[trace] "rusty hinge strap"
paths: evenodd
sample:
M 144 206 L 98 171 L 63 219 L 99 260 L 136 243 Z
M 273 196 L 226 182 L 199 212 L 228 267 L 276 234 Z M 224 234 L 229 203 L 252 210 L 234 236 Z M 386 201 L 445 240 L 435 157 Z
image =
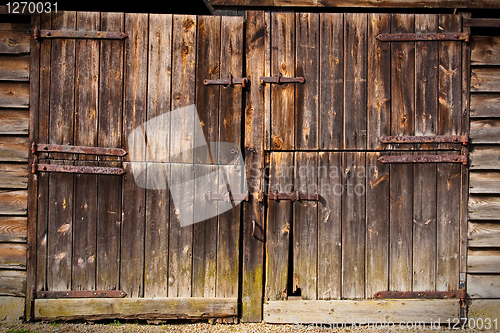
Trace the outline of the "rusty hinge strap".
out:
M 395 156 L 382 156 L 378 158 L 378 161 L 385 164 L 386 163 L 462 163 L 467 166 L 468 161 L 468 157 L 465 155 L 397 155 Z
M 276 191 L 268 194 L 268 199 L 271 200 L 290 200 L 295 201 L 304 200 L 315 201 L 319 201 L 319 194 L 315 194 L 305 193 L 298 191 L 296 191 L 288 193 L 281 193 Z
M 459 291 L 380 291 L 374 294 L 374 298 L 379 299 L 439 299 L 460 298 L 463 292 Z
M 464 135 L 447 135 L 425 136 L 382 136 L 378 138 L 381 143 L 461 143 L 465 146 L 468 142 L 468 134 Z
M 38 40 L 44 38 L 62 38 L 85 39 L 111 39 L 118 40 L 123 39 L 129 37 L 126 33 L 119 31 L 95 31 L 73 30 L 54 30 L 38 29 L 34 29 L 33 33 L 34 39 Z
M 455 33 L 404 33 L 384 34 L 380 34 L 375 37 L 380 41 L 394 42 L 417 41 L 469 41 L 470 36 L 466 33 L 457 32 Z
M 211 79 L 213 80 L 206 79 L 203 81 L 204 85 L 227 85 L 231 86 L 235 84 L 241 84 L 243 88 L 246 86 L 249 81 L 250 80 L 246 77 L 234 77 L 230 74 L 229 73 L 229 77 L 224 79 Z
M 54 144 L 45 144 L 37 143 L 33 142 L 31 147 L 32 153 L 43 152 L 53 152 L 68 153 L 79 154 L 98 155 L 115 156 L 122 157 L 126 155 L 126 151 L 120 148 L 89 147 L 81 146 L 60 145 Z
M 304 83 L 306 78 L 302 77 L 283 77 L 281 73 L 279 73 L 275 76 L 267 77 L 260 77 L 260 82 L 262 85 L 266 83 L 275 83 L 279 84 L 290 83 Z
M 216 200 L 223 200 L 227 202 L 230 202 L 235 200 L 240 201 L 248 201 L 249 197 L 249 196 L 248 192 L 242 193 L 233 193 L 229 192 L 223 193 L 212 193 L 211 191 L 207 191 L 209 192 L 204 193 L 205 200 L 209 201 Z
M 32 166 L 32 173 L 41 172 L 57 172 L 66 173 L 89 174 L 114 175 L 122 175 L 126 172 L 123 168 L 109 167 L 85 166 L 58 165 L 52 164 L 38 164 L 34 163 Z
M 34 298 L 39 299 L 47 299 L 70 298 L 121 298 L 126 297 L 127 293 L 121 290 L 86 290 L 84 291 L 38 291 L 34 292 Z

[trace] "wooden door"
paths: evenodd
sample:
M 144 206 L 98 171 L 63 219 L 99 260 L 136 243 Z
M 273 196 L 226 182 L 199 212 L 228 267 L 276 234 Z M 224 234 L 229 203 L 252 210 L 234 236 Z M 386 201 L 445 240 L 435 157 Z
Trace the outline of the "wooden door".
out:
M 241 143 L 242 85 L 204 85 L 204 80 L 243 76 L 243 18 L 235 17 L 107 13 L 61 12 L 41 16 L 40 29 L 124 32 L 128 37 L 123 40 L 58 38 L 42 38 L 39 42 L 39 63 L 38 120 L 38 143 L 96 147 L 123 148 L 128 154 L 122 158 L 101 156 L 53 153 L 40 155 L 37 163 L 60 165 L 124 168 L 125 175 L 106 175 L 38 172 L 38 206 L 35 210 L 36 222 L 36 256 L 33 261 L 34 319 L 123 318 L 163 319 L 220 317 L 232 322 L 238 314 L 237 306 L 239 270 L 240 205 L 218 214 L 216 201 L 210 208 L 216 212 L 214 217 L 199 223 L 179 224 L 179 211 L 165 182 L 157 186 L 151 177 L 159 168 L 168 175 L 176 168 L 191 172 L 176 172 L 176 179 L 203 174 L 214 163 L 223 163 L 223 151 L 212 151 L 211 156 L 193 155 L 192 137 L 204 138 L 206 142 L 229 142 L 238 148 Z M 164 123 L 153 132 L 153 120 L 166 113 L 192 105 L 196 107 L 199 120 L 196 133 L 183 121 Z M 44 291 L 95 291 L 121 290 L 128 295 L 124 298 L 95 298 L 92 293 L 76 293 L 85 299 L 37 299 L 41 297 L 54 297 L 54 293 L 37 293 Z M 132 152 L 136 143 L 131 133 L 136 129 L 147 134 L 147 149 Z M 140 186 L 134 168 L 144 165 L 146 183 L 153 186 Z M 189 154 L 170 156 L 169 148 L 174 141 Z M 204 192 L 187 184 L 182 191 L 202 197 Z M 213 184 L 216 191 L 227 192 L 224 181 L 218 182 L 216 174 Z M 186 213 L 194 220 L 196 211 Z
M 462 110 L 462 43 L 455 41 L 426 41 L 384 42 L 376 38 L 378 34 L 461 32 L 461 17 L 456 15 L 372 14 L 251 12 L 247 14 L 247 75 L 304 77 L 305 83 L 267 83 L 247 95 L 247 149 L 258 151 L 250 156 L 265 172 L 248 176 L 254 191 L 262 190 L 268 194 L 264 209 L 254 208 L 252 218 L 261 223 L 265 232 L 264 322 L 355 323 L 368 319 L 375 321 L 444 321 L 459 318 L 460 299 L 420 299 L 372 300 L 379 291 L 459 291 L 460 272 L 464 272 L 460 235 L 463 230 L 462 185 L 467 176 L 466 167 L 458 163 L 420 163 L 384 164 L 378 160 L 381 156 L 461 154 L 462 144 L 388 144 L 378 141 L 381 136 L 429 136 L 466 134 L 467 125 Z M 319 193 L 319 200 L 272 200 L 268 197 L 275 192 L 296 192 Z M 262 63 L 259 75 L 249 64 Z

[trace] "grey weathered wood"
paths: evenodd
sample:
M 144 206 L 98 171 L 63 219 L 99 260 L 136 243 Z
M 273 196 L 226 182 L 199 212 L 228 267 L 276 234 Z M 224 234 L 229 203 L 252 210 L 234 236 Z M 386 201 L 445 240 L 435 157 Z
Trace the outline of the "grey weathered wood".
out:
M 471 94 L 470 101 L 470 117 L 472 118 L 491 117 L 495 118 L 500 117 L 500 94 L 496 94 Z
M 30 56 L 28 55 L 14 56 L 10 55 L 8 56 L 0 56 L 0 80 L 13 81 L 29 81 L 29 68 Z
M 0 188 L 21 189 L 27 189 L 28 181 L 28 165 L 24 164 L 10 164 L 0 163 Z
M 23 270 L 26 269 L 26 251 L 27 247 L 26 244 L 10 243 L 0 243 L 0 269 L 19 269 Z
M 19 137 L 10 136 L 6 137 L 0 137 L 0 161 L 13 162 L 27 162 L 28 158 L 29 146 L 29 141 L 27 137 Z
M 492 250 L 482 250 L 469 250 L 468 255 L 468 265 L 467 269 L 468 273 L 487 273 L 496 274 L 500 273 L 500 252 L 498 249 Z
M 500 160 L 498 157 L 500 153 L 500 149 L 493 145 L 487 146 L 476 145 L 472 147 L 469 159 L 470 159 L 470 166 L 471 170 L 496 170 L 500 169 Z
M 17 270 L 0 270 L 0 296 L 14 296 L 21 297 L 25 296 L 26 292 L 26 272 Z
M 75 299 L 39 299 L 35 301 L 35 319 L 55 321 L 55 320 L 92 319 L 187 319 L 237 316 L 237 298 L 201 298 L 189 297 L 187 298 L 129 298 L 107 299 L 103 298 Z
M 498 247 L 498 244 L 500 244 L 500 224 L 492 222 L 469 222 L 468 227 L 468 245 L 471 247 Z
M 470 125 L 470 140 L 472 144 L 496 144 L 500 143 L 500 133 L 498 129 L 500 128 L 500 119 L 472 119 Z
M 362 300 L 358 301 L 350 300 L 315 301 L 277 301 L 265 303 L 264 308 L 264 322 L 269 323 L 287 323 L 291 324 L 304 323 L 319 323 L 332 324 L 332 329 L 335 324 L 369 323 L 383 323 L 387 322 L 394 323 L 420 322 L 427 323 L 438 321 L 442 323 L 459 317 L 459 299 L 450 299 L 448 300 Z
M 471 195 L 469 198 L 469 220 L 500 220 L 500 197 L 492 196 L 477 196 Z
M 29 83 L 25 82 L 12 82 L 6 81 L 4 82 L 0 82 L 0 107 L 7 108 L 28 108 L 29 104 Z
M 500 173 L 496 172 L 471 172 L 470 175 L 470 186 L 469 186 L 471 194 L 500 194 Z
M 2 109 L 0 112 L 0 134 L 17 135 L 24 135 L 28 134 L 29 117 L 29 113 L 27 110 L 11 109 Z
M 471 57 L 471 65 L 500 65 L 500 38 L 496 36 L 475 36 L 472 38 Z
M 471 74 L 471 92 L 500 92 L 500 68 L 496 67 L 473 67 Z
M 488 275 L 468 274 L 467 279 L 467 292 L 470 298 L 478 298 L 482 299 L 489 298 L 498 298 L 500 294 L 500 276 L 496 275 Z
M 22 217 L 0 216 L 0 241 L 5 242 L 26 242 L 27 234 L 27 217 Z
M 30 36 L 28 31 L 16 31 L 0 30 L 0 53 L 9 54 L 24 54 L 29 53 L 30 49 Z

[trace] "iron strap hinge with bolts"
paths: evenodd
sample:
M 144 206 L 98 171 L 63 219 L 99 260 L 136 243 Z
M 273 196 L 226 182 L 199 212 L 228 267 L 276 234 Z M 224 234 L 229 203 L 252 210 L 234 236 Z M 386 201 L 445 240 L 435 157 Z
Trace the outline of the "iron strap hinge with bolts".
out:
M 302 85 L 305 81 L 305 77 L 283 77 L 281 73 L 279 73 L 275 76 L 267 77 L 260 77 L 260 82 L 263 86 L 266 83 L 274 83 L 278 84 L 291 83 L 302 83 Z
M 238 77 L 234 78 L 230 73 L 229 77 L 224 79 L 206 79 L 203 81 L 204 85 L 225 85 L 232 86 L 236 84 L 241 84 L 243 88 L 248 84 L 249 80 L 247 77 Z
M 391 144 L 389 143 L 400 144 L 425 143 L 460 143 L 464 145 L 468 145 L 468 135 L 466 134 L 464 135 L 448 135 L 426 136 L 382 136 L 378 138 L 381 143 Z
M 88 174 L 113 175 L 122 175 L 126 172 L 123 168 L 109 167 L 85 166 L 60 165 L 50 164 L 44 164 L 32 163 L 32 173 L 41 172 L 54 172 L 65 173 Z
M 32 291 L 32 299 L 49 299 L 72 298 L 121 298 L 126 297 L 127 293 L 121 290 L 87 290 L 83 291 Z
M 271 200 L 282 200 L 301 201 L 305 200 L 310 201 L 318 201 L 320 200 L 320 196 L 318 193 L 314 194 L 308 193 L 304 193 L 299 191 L 295 191 L 288 193 L 283 193 L 276 191 L 267 194 L 268 199 Z M 259 202 L 263 202 L 264 197 L 264 193 L 260 191 L 259 196 Z
M 248 192 L 242 193 L 234 193 L 230 192 L 222 193 L 213 193 L 210 191 L 204 193 L 205 200 L 208 201 L 219 200 L 223 200 L 226 202 L 233 202 L 234 200 L 241 201 L 247 201 L 249 200 L 249 196 Z
M 427 41 L 463 41 L 468 42 L 471 36 L 467 33 L 456 32 L 454 33 L 405 33 L 383 34 L 376 35 L 376 39 L 380 41 L 392 42 Z
M 461 163 L 464 165 L 468 165 L 468 159 L 467 155 L 402 155 L 395 155 L 397 156 L 391 155 L 393 156 L 382 156 L 378 158 L 378 161 L 385 164 L 390 163 L 398 164 L 409 163 Z
M 91 147 L 81 146 L 60 145 L 54 144 L 45 144 L 37 143 L 33 142 L 31 148 L 33 154 L 40 152 L 53 152 L 64 153 L 81 154 L 94 155 L 115 156 L 122 157 L 126 155 L 126 151 L 120 148 Z
M 126 38 L 129 36 L 125 33 L 120 31 L 95 31 L 73 30 L 53 30 L 39 29 L 37 28 L 33 30 L 33 36 L 35 40 L 39 40 L 45 38 L 59 38 L 82 39 L 104 39 L 121 40 Z
M 379 299 L 445 299 L 458 298 L 462 299 L 464 296 L 464 291 L 380 291 L 374 294 L 374 298 Z

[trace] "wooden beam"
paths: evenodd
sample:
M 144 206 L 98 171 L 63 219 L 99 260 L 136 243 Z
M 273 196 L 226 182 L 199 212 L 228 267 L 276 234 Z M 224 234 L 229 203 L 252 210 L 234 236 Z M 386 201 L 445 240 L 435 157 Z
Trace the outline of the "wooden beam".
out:
M 26 289 L 26 272 L 17 270 L 0 270 L 0 296 L 11 296 L 24 297 Z
M 27 189 L 28 177 L 28 165 L 24 163 L 23 164 L 11 163 L 0 163 L 0 188 L 11 189 Z
M 470 140 L 472 144 L 500 144 L 500 119 L 473 119 L 470 123 Z
M 83 319 L 88 320 L 117 318 L 124 319 L 182 319 L 226 317 L 237 316 L 237 298 L 214 298 L 189 297 L 185 298 L 123 298 L 113 299 L 99 298 L 77 299 L 35 299 L 34 318 L 37 320 L 52 321 L 61 320 L 78 320 Z
M 0 242 L 26 242 L 27 234 L 27 218 L 23 217 L 1 216 L 0 219 Z
M 469 222 L 468 229 L 468 243 L 469 247 L 498 247 L 500 243 L 500 223 L 492 222 Z
M 29 81 L 29 69 L 30 55 L 8 55 L 6 56 L 0 56 L 0 80 L 17 81 Z
M 485 18 L 464 18 L 463 22 L 463 26 L 466 27 L 500 27 L 500 21 L 499 19 Z M 481 1 L 477 1 L 475 2 L 479 2 Z
M 500 170 L 500 160 L 497 158 L 500 154 L 500 148 L 496 146 L 489 146 L 486 145 L 482 146 L 474 146 L 470 154 L 470 170 Z
M 3 269 L 24 270 L 26 267 L 26 251 L 27 247 L 26 244 L 10 243 L 0 243 L 0 268 Z
M 260 7 L 264 6 L 283 7 L 379 7 L 388 8 L 392 7 L 407 8 L 466 8 L 471 0 L 408 0 L 404 1 L 396 0 L 323 0 L 319 1 L 315 0 L 255 0 L 251 1 L 247 0 L 208 0 L 209 4 L 213 6 L 227 6 L 236 7 L 253 6 Z M 486 6 L 495 7 L 499 6 L 494 1 L 474 0 L 474 4 L 479 7 L 482 3 Z
M 470 107 L 470 117 L 472 118 L 485 117 L 500 118 L 500 94 L 494 93 L 487 93 L 485 94 L 471 94 Z M 500 64 L 500 58 L 499 61 Z
M 288 323 L 292 324 L 305 323 L 330 323 L 343 324 L 362 323 L 367 324 L 368 318 L 371 323 L 402 323 L 407 322 L 432 323 L 440 320 L 442 323 L 459 317 L 459 299 L 435 300 L 422 300 L 410 299 L 400 300 L 392 299 L 390 300 L 363 300 L 359 301 L 349 300 L 315 301 L 272 301 L 264 304 L 264 322 L 269 323 Z
M 25 215 L 27 210 L 27 191 L 23 190 L 18 191 L 6 190 L 0 190 L 0 215 Z
M 500 194 L 500 172 L 470 172 L 470 193 L 475 194 Z
M 485 275 L 469 274 L 467 278 L 467 293 L 470 298 L 498 298 L 500 294 L 500 276 L 496 275 Z
M 469 250 L 468 255 L 468 266 L 467 273 L 479 273 L 496 274 L 500 273 L 500 250 L 482 250 Z
M 492 196 L 486 196 L 488 197 L 480 196 L 469 196 L 469 220 L 500 220 L 500 197 Z
M 30 37 L 29 33 L 25 31 L 21 32 L 15 31 L 0 31 L 0 53 L 11 54 L 24 54 L 29 53 L 30 49 Z
M 473 67 L 471 73 L 471 92 L 500 92 L 500 68 L 496 67 Z
M 0 109 L 0 135 L 28 135 L 29 116 L 29 112 L 25 109 Z
M 29 92 L 30 86 L 28 82 L 12 82 L 4 81 L 0 83 L 0 107 L 7 108 L 29 108 Z

